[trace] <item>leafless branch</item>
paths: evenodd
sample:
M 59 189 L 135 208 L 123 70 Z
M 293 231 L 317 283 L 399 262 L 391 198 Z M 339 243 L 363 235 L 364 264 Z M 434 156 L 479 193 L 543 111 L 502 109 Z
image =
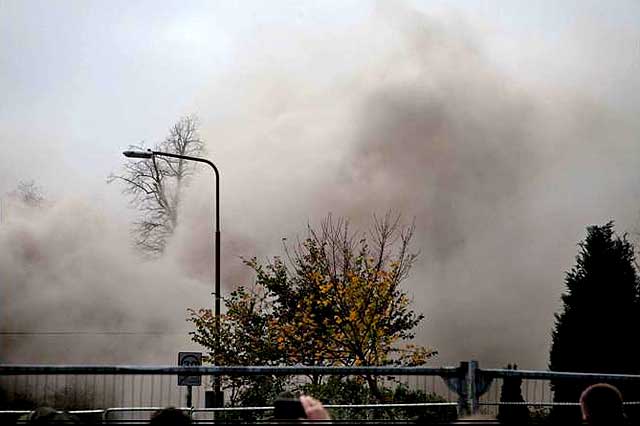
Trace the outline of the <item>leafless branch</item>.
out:
M 178 208 L 184 188 L 189 184 L 189 177 L 194 174 L 195 164 L 184 160 L 164 157 L 153 157 L 152 161 L 128 159 L 124 165 L 121 174 L 112 173 L 107 179 L 108 183 L 119 181 L 124 185 L 122 192 L 130 197 L 130 204 L 140 212 L 139 218 L 134 224 L 133 232 L 136 246 L 151 256 L 159 255 L 163 252 L 168 238 L 172 235 L 178 222 Z M 188 156 L 202 156 L 204 152 L 204 143 L 199 134 L 198 127 L 198 119 L 194 116 L 184 116 L 169 129 L 169 135 L 161 142 L 154 146 L 153 150 Z M 144 144 L 129 146 L 133 150 L 145 150 Z

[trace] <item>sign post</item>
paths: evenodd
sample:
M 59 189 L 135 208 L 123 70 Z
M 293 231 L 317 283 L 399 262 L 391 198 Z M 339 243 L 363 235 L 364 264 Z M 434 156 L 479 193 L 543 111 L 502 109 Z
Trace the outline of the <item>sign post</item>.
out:
M 178 386 L 187 386 L 187 399 L 186 403 L 188 407 L 192 407 L 192 386 L 201 386 L 202 379 L 202 375 L 178 375 Z M 202 352 L 178 352 L 178 365 L 183 366 L 202 366 Z

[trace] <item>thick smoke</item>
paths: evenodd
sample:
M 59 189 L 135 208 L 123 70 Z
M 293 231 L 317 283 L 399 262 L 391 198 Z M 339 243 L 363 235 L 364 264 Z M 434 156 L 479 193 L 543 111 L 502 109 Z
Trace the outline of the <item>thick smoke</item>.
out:
M 0 230 L 0 281 L 2 285 L 2 333 L 2 339 L 1 354 L 4 362 L 112 363 L 149 362 L 168 364 L 175 362 L 176 350 L 190 346 L 185 332 L 185 306 L 198 306 L 206 300 L 207 292 L 201 283 L 189 279 L 169 260 L 144 264 L 132 250 L 125 225 L 79 200 L 65 200 L 39 207 L 24 206 L 18 200 L 11 200 L 5 204 L 5 218 Z
M 330 39 L 303 34 L 273 51 L 267 37 L 264 50 L 251 46 L 252 57 L 241 75 L 228 76 L 223 87 L 216 86 L 208 96 L 225 104 L 224 112 L 213 106 L 208 134 L 229 143 L 215 149 L 223 164 L 234 164 L 226 179 L 243 183 L 225 194 L 228 225 L 255 241 L 258 254 L 280 254 L 279 237 L 303 233 L 307 221 L 316 224 L 329 212 L 348 216 L 360 229 L 371 223 L 372 214 L 393 210 L 417 221 L 416 246 L 422 253 L 408 284 L 416 306 L 427 318 L 418 334 L 421 342 L 438 348 L 443 364 L 476 357 L 485 365 L 500 366 L 513 361 L 526 368 L 546 368 L 554 312 L 558 311 L 565 270 L 570 268 L 586 226 L 615 218 L 622 233 L 636 220 L 639 174 L 632 108 L 638 102 L 628 99 L 621 103 L 586 72 L 576 75 L 588 90 L 578 94 L 572 79 L 538 83 L 497 66 L 483 46 L 481 35 L 456 19 L 432 20 L 417 12 L 391 7 L 361 26 Z M 637 77 L 612 63 L 610 72 L 624 85 L 637 84 Z M 603 61 L 612 47 L 603 42 L 589 47 L 603 51 Z M 204 111 L 212 104 L 202 101 Z
M 317 224 L 328 212 L 349 217 L 355 227 L 366 228 L 373 214 L 393 210 L 416 222 L 415 248 L 422 252 L 407 284 L 416 310 L 426 315 L 417 340 L 440 350 L 439 365 L 474 358 L 486 367 L 515 362 L 522 368 L 545 368 L 553 319 L 563 287 L 564 273 L 571 265 L 586 226 L 616 219 L 622 232 L 635 222 L 640 179 L 637 143 L 637 92 L 622 90 L 639 85 L 633 70 L 621 69 L 610 53 L 614 49 L 601 39 L 587 47 L 599 52 L 597 73 L 576 73 L 575 79 L 544 81 L 533 69 L 519 74 L 498 65 L 483 42 L 483 33 L 459 18 L 431 18 L 393 3 L 355 27 L 319 34 L 288 28 L 265 31 L 258 29 L 231 73 L 215 76 L 207 91 L 193 103 L 201 118 L 210 156 L 221 170 L 223 249 L 223 285 L 226 291 L 253 279 L 238 257 L 281 255 L 281 238 L 303 234 L 306 223 Z M 77 201 L 61 201 L 41 214 L 23 218 L 0 228 L 0 278 L 11 297 L 4 297 L 5 329 L 129 329 L 166 332 L 186 330 L 185 309 L 189 306 L 207 306 L 212 288 L 212 176 L 204 169 L 185 196 L 178 228 L 163 260 L 143 263 L 130 251 L 124 223 Z M 12 361 L 172 362 L 176 349 L 189 346 L 187 337 L 115 337 L 97 336 L 76 345 L 76 354 L 65 349 L 65 337 L 4 338 L 3 358 Z M 591 68 L 595 61 L 578 55 L 577 61 Z M 604 84 L 602 78 L 611 75 L 617 78 Z M 622 53 L 638 56 L 630 47 Z

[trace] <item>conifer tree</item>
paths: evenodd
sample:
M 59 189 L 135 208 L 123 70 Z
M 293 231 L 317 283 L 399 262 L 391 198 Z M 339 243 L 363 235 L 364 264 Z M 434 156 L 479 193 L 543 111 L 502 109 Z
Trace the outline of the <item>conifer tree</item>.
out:
M 565 279 L 566 291 L 562 296 L 563 310 L 555 315 L 556 320 L 552 336 L 549 368 L 554 371 L 638 374 L 638 359 L 637 340 L 631 331 L 638 326 L 638 276 L 635 268 L 633 247 L 624 234 L 621 238 L 615 234 L 613 221 L 604 225 L 588 227 L 585 240 L 579 244 L 580 249 L 575 265 L 567 274 Z M 590 383 L 582 382 L 553 381 L 552 386 L 555 402 L 577 402 L 582 390 Z M 620 387 L 626 400 L 634 398 L 632 391 L 621 384 L 615 384 Z M 579 416 L 579 410 L 569 410 L 568 417 Z

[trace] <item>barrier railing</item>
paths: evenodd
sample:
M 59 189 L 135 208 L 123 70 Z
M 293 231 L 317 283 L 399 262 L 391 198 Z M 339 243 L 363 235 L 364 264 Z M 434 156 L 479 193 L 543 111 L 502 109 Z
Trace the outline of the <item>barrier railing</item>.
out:
M 405 390 L 433 396 L 429 401 L 406 401 L 380 400 L 363 403 L 356 401 L 352 404 L 331 404 L 330 397 L 327 406 L 332 412 L 344 415 L 367 412 L 356 417 L 372 420 L 392 411 L 397 416 L 409 413 L 420 416 L 421 410 L 454 409 L 454 415 L 479 413 L 483 411 L 496 415 L 498 407 L 523 405 L 540 410 L 558 406 L 576 407 L 578 401 L 554 402 L 550 381 L 584 383 L 605 382 L 622 383 L 640 388 L 640 375 L 582 373 L 502 369 L 481 369 L 476 361 L 461 362 L 458 367 L 334 367 L 312 366 L 211 366 L 189 367 L 180 366 L 88 365 L 0 365 L 0 414 L 17 416 L 29 414 L 34 406 L 47 405 L 81 415 L 99 416 L 102 422 L 147 421 L 152 412 L 166 406 L 182 407 L 198 422 L 210 422 L 217 413 L 253 413 L 255 419 L 267 419 L 272 407 L 268 405 L 242 406 L 208 407 L 206 389 L 196 388 L 191 407 L 185 407 L 186 389 L 178 385 L 177 375 L 220 376 L 226 378 L 285 377 L 294 378 L 301 387 L 308 386 L 318 377 L 353 378 L 373 377 L 383 386 L 403 386 Z M 522 380 L 522 402 L 501 401 L 501 388 L 505 381 L 513 378 Z M 627 401 L 626 405 L 640 405 L 639 401 Z
M 591 384 L 601 382 L 610 383 L 628 390 L 637 388 L 640 392 L 640 375 L 596 373 L 563 372 L 510 369 L 483 369 L 477 368 L 476 385 L 477 390 L 476 401 L 469 401 L 470 409 L 495 415 L 499 414 L 500 407 L 513 406 L 525 406 L 529 408 L 532 417 L 549 415 L 551 409 L 572 410 L 576 417 L 580 413 L 577 393 L 573 401 L 555 401 L 551 383 L 563 384 L 572 383 L 576 385 L 578 389 L 583 389 Z M 501 391 L 506 380 L 521 380 L 520 389 L 523 402 L 508 401 L 501 401 Z M 639 401 L 628 400 L 623 403 L 628 409 L 640 405 Z M 638 395 L 637 391 L 631 393 Z
M 150 414 L 162 407 L 171 406 L 184 407 L 187 394 L 185 387 L 178 386 L 177 375 L 222 376 L 230 383 L 235 378 L 286 377 L 299 389 L 310 389 L 318 378 L 360 379 L 361 389 L 367 389 L 366 377 L 373 377 L 382 389 L 400 389 L 411 398 L 399 399 L 386 393 L 383 400 L 366 399 L 347 403 L 332 403 L 333 397 L 326 394 L 322 395 L 327 407 L 337 417 L 356 417 L 362 420 L 384 419 L 395 420 L 417 417 L 430 410 L 446 413 L 447 418 L 455 418 L 457 414 L 458 397 L 445 383 L 463 374 L 459 367 L 347 367 L 291 366 L 272 367 L 258 366 L 209 366 L 193 367 L 175 366 L 95 365 L 0 365 L 0 388 L 13 397 L 13 406 L 0 407 L 0 414 L 28 414 L 29 410 L 13 410 L 22 402 L 29 406 L 52 406 L 73 413 L 79 413 L 78 409 L 100 409 L 102 422 L 148 421 Z M 196 422 L 210 422 L 216 415 L 228 418 L 233 414 L 245 420 L 268 419 L 272 407 L 267 405 L 246 407 L 233 406 L 233 401 L 226 401 L 232 404 L 221 408 L 208 408 L 207 391 L 200 388 L 194 388 L 192 406 L 187 409 Z M 227 388 L 228 397 L 233 392 Z

